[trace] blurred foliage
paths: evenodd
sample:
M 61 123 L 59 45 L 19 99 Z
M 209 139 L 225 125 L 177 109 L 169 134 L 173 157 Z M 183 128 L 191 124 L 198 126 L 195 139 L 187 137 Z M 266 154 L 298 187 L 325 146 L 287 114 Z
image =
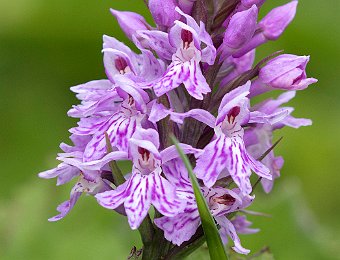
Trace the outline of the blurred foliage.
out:
M 56 166 L 55 157 L 60 142 L 67 141 L 69 128 L 77 121 L 66 117 L 66 111 L 77 102 L 68 87 L 104 77 L 101 48 L 103 34 L 111 35 L 126 41 L 115 20 L 108 11 L 110 7 L 139 12 L 151 20 L 142 0 L 117 1 L 61 0 L 24 0 L 8 1 L 0 0 L 0 109 L 2 116 L 0 143 L 0 161 L 1 165 L 0 186 L 0 259 L 125 259 L 133 246 L 140 247 L 138 233 L 129 229 L 126 219 L 97 205 L 93 197 L 83 196 L 69 216 L 58 223 L 48 223 L 46 219 L 56 213 L 55 208 L 57 204 L 67 199 L 71 186 L 55 187 L 53 181 L 40 180 L 36 177 L 37 172 Z M 269 43 L 259 49 L 257 57 L 261 58 L 277 50 L 283 49 L 288 53 L 312 55 L 307 74 L 319 79 L 319 83 L 298 94 L 290 104 L 296 108 L 295 116 L 313 118 L 314 126 L 297 130 L 286 129 L 276 135 L 286 137 L 275 152 L 284 156 L 286 162 L 282 172 L 282 178 L 277 181 L 273 193 L 269 195 L 259 194 L 251 210 L 267 212 L 272 217 L 251 216 L 255 227 L 262 228 L 260 233 L 242 237 L 243 244 L 255 253 L 268 245 L 276 259 L 340 259 L 340 202 L 338 192 L 339 183 L 340 129 L 339 119 L 340 111 L 338 80 L 340 69 L 340 32 L 339 23 L 340 1 L 300 0 L 297 17 L 279 41 Z M 261 11 L 262 15 L 275 6 L 287 2 L 280 0 L 268 2 Z M 207 250 L 203 247 L 189 259 L 207 259 Z

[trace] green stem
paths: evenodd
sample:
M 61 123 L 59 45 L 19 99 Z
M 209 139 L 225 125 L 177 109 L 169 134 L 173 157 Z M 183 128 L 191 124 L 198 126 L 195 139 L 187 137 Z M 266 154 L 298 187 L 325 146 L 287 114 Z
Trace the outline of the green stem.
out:
M 190 244 L 183 248 L 183 250 L 182 250 L 177 253 L 173 255 L 170 255 L 170 258 L 164 258 L 167 259 L 182 259 L 188 256 L 199 248 L 203 245 L 205 241 L 205 237 L 203 236 L 202 236 Z
M 182 259 L 186 257 L 199 248 L 205 242 L 205 238 L 202 226 L 201 225 L 194 235 L 190 240 L 185 242 L 179 246 L 176 246 L 171 249 L 167 255 L 166 254 L 165 260 L 178 259 Z
M 122 184 L 126 181 L 121 171 L 116 162 L 114 160 L 110 162 L 109 165 L 111 169 L 113 178 L 114 179 L 114 183 L 117 187 L 118 186 Z M 105 131 L 105 138 L 106 140 L 107 152 L 110 153 L 114 150 L 113 149 L 110 140 L 107 133 Z
M 160 229 L 156 227 L 154 229 L 154 233 L 152 239 L 151 243 L 147 243 L 147 244 L 143 242 L 144 246 L 142 259 L 145 260 L 152 260 L 165 259 L 166 254 L 167 255 L 170 248 L 171 243 L 164 238 L 164 232 Z M 162 216 L 159 212 L 156 211 L 155 216 L 155 218 L 158 218 Z
M 152 254 L 152 243 L 155 232 L 154 228 L 153 227 L 152 222 L 149 215 L 147 215 L 139 227 L 138 230 L 140 234 L 143 245 L 143 258 L 141 259 L 153 259 L 151 258 Z

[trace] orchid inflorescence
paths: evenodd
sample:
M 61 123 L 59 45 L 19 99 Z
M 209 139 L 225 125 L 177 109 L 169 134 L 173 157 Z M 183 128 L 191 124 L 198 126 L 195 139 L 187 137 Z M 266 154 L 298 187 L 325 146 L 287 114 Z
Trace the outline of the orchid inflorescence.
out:
M 126 216 L 131 229 L 140 229 L 143 241 L 150 238 L 143 248 L 155 244 L 155 234 L 162 234 L 161 240 L 167 244 L 154 259 L 163 257 L 184 245 L 188 245 L 199 236 L 201 221 L 188 171 L 169 137 L 173 134 L 180 142 L 179 146 L 194 166 L 194 172 L 199 181 L 200 187 L 224 243 L 230 238 L 233 250 L 241 254 L 250 253 L 241 244 L 238 234 L 249 234 L 259 231 L 250 227 L 251 223 L 245 217 L 250 211 L 245 210 L 254 200 L 251 172 L 255 173 L 265 192 L 270 192 L 283 164 L 283 158 L 274 156 L 273 145 L 273 132 L 286 126 L 295 128 L 310 125 L 311 120 L 294 118 L 291 114 L 294 108 L 281 106 L 294 97 L 297 90 L 304 89 L 317 80 L 307 77 L 305 69 L 310 57 L 278 53 L 271 55 L 253 67 L 256 47 L 278 38 L 295 16 L 297 0 L 275 8 L 258 22 L 258 12 L 265 0 L 213 0 L 149 0 L 147 4 L 156 24 L 152 26 L 137 13 L 111 10 L 122 29 L 138 50 L 137 54 L 123 43 L 112 37 L 104 35 L 103 54 L 106 79 L 88 82 L 71 88 L 81 102 L 67 111 L 70 117 L 79 118 L 78 125 L 70 129 L 72 146 L 62 143 L 59 147 L 64 151 L 56 157 L 61 163 L 55 168 L 38 174 L 43 178 L 57 178 L 57 186 L 77 178 L 69 199 L 58 206 L 59 214 L 48 220 L 55 221 L 64 218 L 74 206 L 83 193 L 93 195 L 100 205 Z M 251 105 L 252 98 L 276 89 L 284 90 L 276 99 L 266 99 L 260 103 Z M 131 173 L 124 176 L 116 161 L 132 161 Z M 156 210 L 153 218 L 149 213 L 151 205 Z

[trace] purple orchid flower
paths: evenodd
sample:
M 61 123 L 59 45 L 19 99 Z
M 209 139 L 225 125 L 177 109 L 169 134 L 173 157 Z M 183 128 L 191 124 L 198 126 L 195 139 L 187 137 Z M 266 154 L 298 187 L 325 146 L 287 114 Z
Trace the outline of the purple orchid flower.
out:
M 202 179 L 207 187 L 211 187 L 216 181 L 222 170 L 227 169 L 230 175 L 241 190 L 241 191 L 248 195 L 252 190 L 249 178 L 252 170 L 260 176 L 264 178 L 271 179 L 268 169 L 261 163 L 255 160 L 246 150 L 243 138 L 244 132 L 242 125 L 251 121 L 248 106 L 248 100 L 246 97 L 249 93 L 250 81 L 247 84 L 232 91 L 225 96 L 222 101 L 219 110 L 214 129 L 216 137 L 213 141 L 204 148 L 204 153 L 198 158 L 196 167 L 194 171 L 198 178 Z
M 73 140 L 74 146 L 70 146 L 63 143 L 60 146 L 65 153 L 59 153 L 57 159 L 63 161 L 56 168 L 39 173 L 39 177 L 48 179 L 57 177 L 57 186 L 62 185 L 67 183 L 76 177 L 79 177 L 70 194 L 70 199 L 60 204 L 57 208 L 59 214 L 49 219 L 49 221 L 57 221 L 65 217 L 75 205 L 80 196 L 84 193 L 92 195 L 111 189 L 108 183 L 105 182 L 101 177 L 101 171 L 86 170 L 81 167 L 83 155 L 83 151 L 87 143 L 90 139 L 86 137 L 80 137 L 72 134 L 71 140 Z
M 251 223 L 244 214 L 252 214 L 247 208 L 255 198 L 251 194 L 253 188 L 250 179 L 252 171 L 260 177 L 265 192 L 271 191 L 275 179 L 279 177 L 284 158 L 275 156 L 273 151 L 262 157 L 272 146 L 273 132 L 286 126 L 295 128 L 310 125 L 311 120 L 292 117 L 293 108 L 281 106 L 295 96 L 295 90 L 303 89 L 317 80 L 306 77 L 306 66 L 310 57 L 285 54 L 259 64 L 252 70 L 256 47 L 270 40 L 276 40 L 295 16 L 297 0 L 273 9 L 257 24 L 258 12 L 265 0 L 206 1 L 186 0 L 148 0 L 147 4 L 156 24 L 155 28 L 149 25 L 143 17 L 136 13 L 111 10 L 125 34 L 137 48 L 137 53 L 115 38 L 103 36 L 103 61 L 107 79 L 93 81 L 70 88 L 81 102 L 67 111 L 70 117 L 79 118 L 78 125 L 70 129 L 73 145 L 61 144 L 62 153 L 58 154 L 59 165 L 53 169 L 39 173 L 40 178 L 57 178 L 57 186 L 76 180 L 69 199 L 58 206 L 59 214 L 48 220 L 56 221 L 66 216 L 83 193 L 95 196 L 99 204 L 127 216 L 130 228 L 137 229 L 148 214 L 151 205 L 162 215 L 143 224 L 155 230 L 157 237 L 144 233 L 148 228 L 138 229 L 143 237 L 151 237 L 152 243 L 145 242 L 143 253 L 151 252 L 155 259 L 168 258 L 169 251 L 186 250 L 182 244 L 192 238 L 201 224 L 198 208 L 187 170 L 174 145 L 169 147 L 167 137 L 172 133 L 184 143 L 179 144 L 195 166 L 194 171 L 199 180 L 199 184 L 224 243 L 231 239 L 235 251 L 242 254 L 250 253 L 241 244 L 238 234 L 250 234 L 259 231 L 250 227 Z M 250 107 L 251 98 L 273 89 L 288 90 L 276 99 L 269 99 Z M 124 176 L 116 176 L 116 161 L 132 161 L 131 173 Z M 159 251 L 154 239 L 167 240 L 180 247 L 175 249 L 171 246 Z M 164 238 L 159 237 L 160 229 L 164 230 Z M 247 77 L 253 80 L 244 84 Z
M 157 60 L 151 52 L 142 47 L 142 45 L 135 36 L 132 37 L 136 45 L 143 53 L 139 55 L 133 52 L 131 49 L 121 42 L 112 37 L 104 35 L 103 39 L 104 41 L 103 47 L 104 59 L 104 65 L 106 74 L 108 78 L 111 82 L 116 83 L 119 81 L 127 81 L 136 83 L 145 81 L 149 82 L 161 76 L 164 71 L 164 65 L 161 61 Z
M 271 114 L 280 113 L 280 111 L 288 111 L 288 115 L 283 119 L 278 122 L 272 124 L 264 123 L 265 124 L 258 123 L 255 127 L 247 129 L 245 133 L 246 146 L 250 154 L 256 158 L 261 156 L 263 152 L 269 149 L 273 146 L 272 139 L 272 132 L 285 126 L 289 126 L 294 128 L 298 128 L 302 126 L 308 126 L 312 124 L 312 120 L 301 118 L 295 118 L 290 114 L 295 110 L 291 107 L 279 107 L 283 104 L 286 103 L 295 97 L 296 92 L 293 91 L 282 93 L 277 99 L 269 99 L 253 107 L 252 109 L 265 114 Z M 283 165 L 284 161 L 282 157 L 274 157 L 274 151 L 271 151 L 262 161 L 270 170 L 272 176 L 272 180 L 264 179 L 261 180 L 262 185 L 265 192 L 268 193 L 272 190 L 273 186 L 274 180 L 280 176 L 280 171 Z
M 117 92 L 114 85 L 108 80 L 97 80 L 82 84 L 77 86 L 71 87 L 71 90 L 76 93 L 77 99 L 81 100 L 81 104 L 74 106 L 67 112 L 70 117 L 83 118 L 88 118 L 89 116 L 102 117 L 109 115 L 119 110 L 119 105 L 122 101 L 122 99 Z
M 233 249 L 237 252 L 243 254 L 248 254 L 250 251 L 242 247 L 238 236 L 236 230 L 231 221 L 226 218 L 228 214 L 247 207 L 251 204 L 254 198 L 253 196 L 245 195 L 242 194 L 239 189 L 229 190 L 221 187 L 211 188 L 202 187 L 203 194 L 207 201 L 211 213 L 215 220 L 220 226 L 220 230 L 219 230 L 222 240 L 226 245 L 229 236 L 232 239 L 234 243 Z M 185 179 L 183 179 L 179 182 L 177 177 L 175 182 L 181 184 L 178 190 L 179 195 L 186 203 L 185 210 L 174 217 L 165 216 L 154 220 L 157 227 L 163 230 L 165 238 L 178 246 L 187 241 L 194 235 L 201 222 L 194 194 L 190 183 L 187 176 L 187 170 L 185 175 L 180 176 Z M 167 172 L 167 176 L 172 174 L 171 172 Z
M 84 156 L 83 160 L 86 161 L 96 160 L 101 158 L 105 155 L 107 150 L 105 136 L 105 132 L 107 133 L 111 142 L 112 146 L 122 151 L 127 151 L 128 147 L 128 141 L 134 133 L 138 125 L 141 125 L 146 112 L 146 102 L 148 102 L 148 97 L 144 91 L 140 89 L 139 90 L 130 85 L 125 82 L 119 82 L 120 87 L 115 89 L 123 100 L 116 112 L 102 117 L 84 118 L 78 123 L 78 127 L 73 128 L 70 130 L 73 134 L 80 135 L 92 135 L 92 140 L 87 145 L 84 152 Z
M 166 40 L 167 35 L 163 33 L 161 34 L 149 31 L 140 31 L 139 35 L 150 40 L 156 40 L 157 44 L 152 44 L 155 51 L 168 60 L 172 56 L 172 61 L 165 73 L 160 80 L 157 80 L 151 85 L 156 95 L 160 96 L 176 88 L 183 83 L 189 94 L 197 99 L 203 99 L 203 94 L 206 94 L 211 91 L 202 73 L 200 66 L 200 62 L 205 62 L 210 65 L 213 65 L 216 55 L 216 50 L 209 35 L 205 30 L 205 26 L 201 21 L 200 27 L 192 17 L 184 13 L 178 8 L 174 9 L 186 19 L 186 24 L 180 21 L 175 21 L 175 25 L 171 28 L 167 39 Z M 207 46 L 203 49 L 200 48 L 203 42 Z M 164 53 L 164 48 L 170 50 L 170 53 Z
M 111 160 L 131 159 L 133 163 L 132 173 L 130 178 L 123 184 L 117 187 L 117 189 L 109 191 L 96 195 L 99 204 L 110 209 L 115 209 L 123 203 L 131 229 L 137 229 L 145 217 L 151 205 L 152 205 L 162 214 L 169 217 L 174 216 L 183 210 L 184 203 L 177 194 L 176 187 L 161 175 L 162 171 L 162 165 L 178 157 L 175 146 L 168 147 L 159 153 L 159 141 L 158 132 L 153 129 L 138 129 L 130 140 L 130 146 L 129 153 L 119 152 L 113 152 L 104 157 L 102 160 L 94 161 L 83 164 L 83 167 L 90 169 L 101 169 Z M 201 151 L 184 144 L 180 144 L 186 153 L 197 153 Z
M 186 113 L 171 113 L 172 120 L 178 123 L 182 123 L 184 118 L 188 117 L 192 117 L 215 129 L 215 138 L 204 148 L 204 152 L 199 156 L 194 171 L 198 178 L 202 179 L 204 183 L 207 187 L 212 187 L 223 170 L 227 170 L 229 175 L 231 176 L 242 192 L 249 195 L 252 190 L 249 178 L 252 170 L 261 177 L 271 179 L 268 168 L 261 163 L 255 160 L 247 151 L 243 140 L 244 132 L 242 125 L 249 123 L 262 122 L 276 123 L 278 121 L 287 116 L 287 112 L 283 110 L 273 114 L 269 115 L 262 113 L 250 112 L 248 108 L 249 106 L 249 100 L 247 97 L 251 83 L 248 83 L 226 94 L 222 101 L 218 111 L 218 115 L 216 119 L 208 112 L 197 108 Z

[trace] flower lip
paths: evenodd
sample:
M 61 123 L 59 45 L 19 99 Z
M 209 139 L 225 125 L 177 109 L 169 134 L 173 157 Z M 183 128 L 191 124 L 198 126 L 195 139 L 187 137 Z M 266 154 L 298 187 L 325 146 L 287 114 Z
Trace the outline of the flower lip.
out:
M 193 41 L 193 36 L 192 32 L 188 31 L 190 30 L 182 29 L 181 32 L 181 38 L 183 42 L 183 48 L 186 49 L 189 47 L 190 43 L 194 42 Z

